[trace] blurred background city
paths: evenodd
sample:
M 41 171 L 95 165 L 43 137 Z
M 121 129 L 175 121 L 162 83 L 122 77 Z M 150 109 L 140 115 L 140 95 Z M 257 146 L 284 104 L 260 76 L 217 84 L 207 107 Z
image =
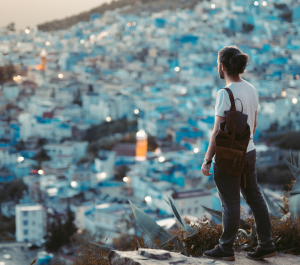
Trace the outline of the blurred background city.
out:
M 260 97 L 257 119 L 258 124 L 254 140 L 257 152 L 257 171 L 258 181 L 268 197 L 277 205 L 282 205 L 280 197 L 294 178 L 284 161 L 293 153 L 297 159 L 300 148 L 300 52 L 300 0 L 272 0 L 264 1 L 242 0 L 213 0 L 209 1 L 185 0 L 53 1 L 49 1 L 18 0 L 1 2 L 0 31 L 0 200 L 1 204 L 0 227 L 0 265 L 28 264 L 37 257 L 37 264 L 73 264 L 80 246 L 108 238 L 105 243 L 113 247 L 126 248 L 126 234 L 135 234 L 139 230 L 134 228 L 129 200 L 143 210 L 167 230 L 178 226 L 166 201 L 170 195 L 181 215 L 193 220 L 205 216 L 216 222 L 220 222 L 201 206 L 221 211 L 221 206 L 212 176 L 208 177 L 201 174 L 201 167 L 214 124 L 214 109 L 216 92 L 226 84 L 219 78 L 217 66 L 217 51 L 227 45 L 236 45 L 252 59 L 243 78 L 255 86 Z M 249 207 L 242 201 L 243 212 L 250 213 Z

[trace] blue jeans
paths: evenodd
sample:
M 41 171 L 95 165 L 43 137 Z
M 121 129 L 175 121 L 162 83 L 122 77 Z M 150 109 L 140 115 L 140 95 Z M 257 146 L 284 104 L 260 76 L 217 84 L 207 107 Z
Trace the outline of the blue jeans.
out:
M 247 184 L 245 189 L 244 186 L 244 178 L 230 175 L 219 169 L 217 165 L 213 163 L 214 178 L 222 205 L 223 219 L 222 218 L 223 232 L 219 241 L 219 245 L 223 252 L 231 254 L 234 253 L 233 246 L 239 228 L 240 216 L 240 191 L 248 204 L 254 215 L 258 238 L 259 248 L 267 250 L 276 248 L 271 237 L 271 224 L 267 206 L 262 195 L 257 182 L 256 165 L 256 150 L 254 149 L 246 154 L 246 159 L 248 162 L 250 170 L 246 175 L 246 180 Z

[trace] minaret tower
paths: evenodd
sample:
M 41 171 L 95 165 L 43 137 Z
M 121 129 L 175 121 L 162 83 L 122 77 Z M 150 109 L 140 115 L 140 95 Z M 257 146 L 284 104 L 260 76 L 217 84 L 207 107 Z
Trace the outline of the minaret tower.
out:
M 41 71 L 45 72 L 44 71 L 46 70 L 47 54 L 46 50 L 44 49 L 43 49 L 40 54 L 41 62 Z
M 141 161 L 146 160 L 148 144 L 148 138 L 146 132 L 143 130 L 139 130 L 136 134 L 136 160 Z

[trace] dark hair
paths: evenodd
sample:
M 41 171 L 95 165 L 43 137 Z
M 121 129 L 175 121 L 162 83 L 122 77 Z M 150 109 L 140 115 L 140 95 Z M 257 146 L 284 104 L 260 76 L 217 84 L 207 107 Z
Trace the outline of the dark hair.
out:
M 227 71 L 228 75 L 237 75 L 243 73 L 244 73 L 245 69 L 248 64 L 250 60 L 250 59 L 248 55 L 243 53 L 240 49 L 234 46 L 226 46 L 220 50 L 218 54 L 219 56 L 219 62 L 223 64 L 225 67 Z

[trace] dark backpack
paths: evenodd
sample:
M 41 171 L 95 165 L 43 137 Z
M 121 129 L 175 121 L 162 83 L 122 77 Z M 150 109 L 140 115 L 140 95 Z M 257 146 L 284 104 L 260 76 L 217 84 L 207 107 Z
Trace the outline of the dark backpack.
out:
M 246 156 L 246 152 L 250 138 L 250 127 L 248 123 L 247 124 L 248 115 L 242 113 L 243 111 L 243 105 L 242 108 L 242 112 L 236 110 L 235 102 L 232 91 L 228 88 L 223 88 L 228 92 L 231 104 L 231 107 L 229 111 L 225 111 L 226 116 L 225 121 L 221 122 L 217 133 L 215 139 L 216 148 L 215 149 L 215 162 L 220 169 L 224 171 L 228 174 L 239 177 L 244 172 L 244 187 L 246 187 L 246 174 L 245 174 L 248 169 L 248 164 L 245 158 Z

